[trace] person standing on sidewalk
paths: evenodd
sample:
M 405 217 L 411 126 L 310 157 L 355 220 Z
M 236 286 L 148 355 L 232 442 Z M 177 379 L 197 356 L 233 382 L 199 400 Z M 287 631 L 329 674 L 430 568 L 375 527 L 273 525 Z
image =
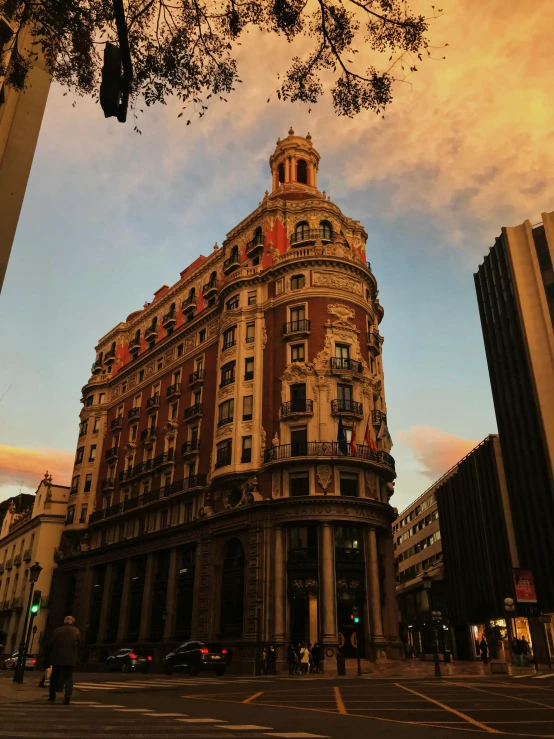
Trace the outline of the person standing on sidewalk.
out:
M 318 642 L 316 642 L 312 650 L 313 667 L 313 671 L 319 674 L 320 670 L 321 652 L 321 648 Z
M 81 638 L 79 630 L 74 626 L 75 620 L 72 616 L 65 616 L 64 625 L 55 629 L 48 647 L 52 669 L 49 691 L 49 701 L 54 703 L 56 696 L 56 689 L 63 684 L 64 692 L 64 704 L 69 705 L 73 689 L 73 670 L 77 663 L 79 649 Z

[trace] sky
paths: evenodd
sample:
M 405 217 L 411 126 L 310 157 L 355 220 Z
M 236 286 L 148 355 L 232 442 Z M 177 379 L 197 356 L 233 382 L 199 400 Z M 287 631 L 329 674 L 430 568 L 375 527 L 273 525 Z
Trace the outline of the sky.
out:
M 268 158 L 291 124 L 298 135 L 310 132 L 321 159 L 318 184 L 348 216 L 360 220 L 368 233 L 367 252 L 386 314 L 381 325 L 388 419 L 398 476 L 391 504 L 402 510 L 496 427 L 473 280 L 477 268 L 503 226 L 541 221 L 540 213 L 554 211 L 554 143 L 551 32 L 554 21 L 554 4 L 547 1 L 448 0 L 430 32 L 438 58 L 422 62 L 411 83 L 395 85 L 395 98 L 384 119 L 367 112 L 350 119 L 335 116 L 328 96 L 311 108 L 267 99 L 277 85 L 277 74 L 291 58 L 291 46 L 268 35 L 250 34 L 238 53 L 242 84 L 226 103 L 214 103 L 204 118 L 186 126 L 177 103 L 145 109 L 137 121 L 142 135 L 112 119 L 104 119 L 98 104 L 51 89 L 0 303 L 0 498 L 36 489 L 47 468 L 57 484 L 69 483 L 77 439 L 81 389 L 89 377 L 97 340 L 165 285 L 172 285 L 199 254 L 209 255 L 230 229 L 255 208 L 271 185 Z M 420 1 L 411 6 L 429 13 L 431 6 Z

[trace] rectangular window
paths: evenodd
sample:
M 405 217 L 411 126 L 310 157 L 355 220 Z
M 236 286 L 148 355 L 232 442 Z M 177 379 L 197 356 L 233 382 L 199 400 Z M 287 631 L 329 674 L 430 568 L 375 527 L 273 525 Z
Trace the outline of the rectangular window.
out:
M 340 359 L 348 360 L 350 357 L 350 349 L 349 345 L 335 344 L 335 358 Z
M 219 405 L 218 426 L 222 426 L 229 423 L 233 422 L 234 412 L 234 399 L 230 399 L 225 401 Z
M 236 325 L 227 329 L 223 334 L 223 351 L 235 345 L 236 343 Z
M 305 362 L 305 344 L 295 344 L 290 346 L 291 356 L 291 362 Z
M 304 329 L 305 313 L 305 306 L 290 309 L 290 315 L 291 329 L 292 331 Z
M 94 396 L 93 395 L 89 395 L 86 399 L 86 400 L 85 404 L 87 407 L 92 405 L 93 403 Z
M 135 441 L 137 437 L 138 428 L 137 424 L 133 424 L 131 427 L 131 430 L 130 435 L 131 441 Z
M 183 352 L 183 344 L 181 344 L 177 346 L 177 357 L 178 357 L 182 356 Z
M 86 435 L 88 428 L 88 421 L 86 420 L 80 424 L 79 432 L 79 436 L 81 436 Z
M 233 310 L 238 308 L 239 306 L 239 296 L 238 294 L 233 296 L 227 301 L 226 306 L 227 310 Z
M 199 430 L 198 426 L 194 426 L 191 430 L 190 435 L 190 441 L 193 446 L 197 444 L 196 443 L 198 439 L 198 434 Z
M 96 418 L 94 419 L 93 430 L 93 434 L 98 433 L 100 429 L 100 418 Z
M 241 463 L 247 463 L 251 462 L 252 454 L 252 436 L 246 436 L 242 438 L 242 448 Z
M 81 507 L 79 523 L 86 523 L 87 519 L 88 506 L 86 504 Z
M 254 375 L 254 358 L 250 357 L 245 359 L 245 371 L 244 380 L 249 380 L 253 379 Z
M 337 384 L 337 397 L 339 401 L 346 401 L 347 403 L 352 401 L 352 386 L 344 384 Z M 345 410 L 342 407 L 341 410 Z
M 79 485 L 80 477 L 79 475 L 72 477 L 71 489 L 71 493 L 77 492 Z
M 138 374 L 138 382 L 142 382 L 144 379 L 144 370 L 140 370 Z
M 84 454 L 84 447 L 79 447 L 77 450 L 75 463 L 78 464 L 82 463 Z
M 298 428 L 291 431 L 291 456 L 305 456 L 307 453 L 307 426 L 302 428 Z
M 199 331 L 198 338 L 198 343 L 203 343 L 206 339 L 206 329 L 203 329 Z
M 290 282 L 291 290 L 297 290 L 303 288 L 305 285 L 305 279 L 304 275 L 296 275 L 291 278 Z
M 177 418 L 178 412 L 178 402 L 177 404 L 176 402 L 171 405 L 171 419 L 173 420 Z
M 158 371 L 162 369 L 163 367 L 163 360 L 159 360 L 157 364 L 157 369 Z
M 358 483 L 358 474 L 352 473 L 340 472 L 340 496 L 358 497 L 359 492 Z
M 253 343 L 255 340 L 255 325 L 254 323 L 250 323 L 246 325 L 246 343 Z
M 141 518 L 139 519 L 138 530 L 138 534 L 139 536 L 144 534 L 145 533 L 146 523 L 145 518 Z
M 306 383 L 296 383 L 290 386 L 291 410 L 293 412 L 306 412 Z
M 164 529 L 165 528 L 167 527 L 168 515 L 166 510 L 160 512 L 160 528 Z
M 298 497 L 309 496 L 310 492 L 309 475 L 309 471 L 289 473 L 289 491 L 290 497 Z
M 257 298 L 256 291 L 252 291 L 248 293 L 248 305 L 255 305 L 257 302 Z
M 235 382 L 235 372 L 236 362 L 232 361 L 222 366 L 221 371 L 221 378 L 220 387 L 226 386 Z
M 91 445 L 90 449 L 89 460 L 87 461 L 91 462 L 95 460 L 96 454 L 96 445 Z
M 92 474 L 87 474 L 85 478 L 84 488 L 83 492 L 90 492 L 91 488 L 92 480 Z
M 251 420 L 253 412 L 253 396 L 251 395 L 249 396 L 244 396 L 243 401 L 243 420 Z
M 217 468 L 231 464 L 232 456 L 232 439 L 228 439 L 221 442 L 216 445 L 216 462 L 215 466 Z
M 184 522 L 186 523 L 191 521 L 192 520 L 193 508 L 193 504 L 191 503 L 187 503 L 184 507 Z
M 193 395 L 193 405 L 196 405 L 201 403 L 201 390 L 196 390 Z
M 127 389 L 127 384 L 125 381 L 122 385 L 122 392 L 123 394 L 126 393 Z

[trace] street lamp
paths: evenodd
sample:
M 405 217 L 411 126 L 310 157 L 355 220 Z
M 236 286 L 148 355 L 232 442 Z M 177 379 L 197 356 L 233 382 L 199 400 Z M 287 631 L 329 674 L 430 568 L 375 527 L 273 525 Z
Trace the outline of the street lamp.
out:
M 422 578 L 423 587 L 427 593 L 428 603 L 428 608 L 433 622 L 434 644 L 434 655 L 435 677 L 442 677 L 439 660 L 439 651 L 438 653 L 439 646 L 438 625 L 442 617 L 441 611 L 432 611 L 432 580 L 430 575 L 424 574 Z
M 42 568 L 37 561 L 33 566 L 29 568 L 29 573 L 30 591 L 21 639 L 18 656 L 17 664 L 13 680 L 19 683 L 23 683 L 27 649 L 29 638 L 27 634 L 27 627 L 31 609 L 34 586 L 37 581 L 42 570 Z

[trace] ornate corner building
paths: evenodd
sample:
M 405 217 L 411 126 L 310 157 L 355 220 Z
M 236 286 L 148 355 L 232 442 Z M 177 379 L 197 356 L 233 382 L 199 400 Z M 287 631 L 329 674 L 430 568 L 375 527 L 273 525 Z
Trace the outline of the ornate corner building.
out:
M 172 288 L 162 287 L 142 310 L 133 313 L 100 341 L 90 380 L 83 389 L 81 424 L 67 525 L 58 556 L 58 613 L 52 616 L 53 627 L 65 612 L 73 611 L 84 633 L 91 661 L 122 645 L 149 644 L 160 657 L 176 642 L 192 639 L 223 642 L 234 649 L 233 663 L 249 670 L 260 644 L 274 642 L 283 656 L 287 641 L 321 642 L 325 658 L 332 659 L 340 646 L 353 655 L 356 642 L 349 620 L 353 605 L 360 609 L 361 627 L 357 642 L 368 659 L 399 656 L 390 499 L 395 473 L 387 428 L 379 324 L 383 315 L 375 278 L 365 257 L 366 234 L 360 223 L 345 216 L 316 185 L 320 157 L 309 137 L 297 137 L 291 129 L 270 158 L 272 190 L 209 257 L 199 257 Z

